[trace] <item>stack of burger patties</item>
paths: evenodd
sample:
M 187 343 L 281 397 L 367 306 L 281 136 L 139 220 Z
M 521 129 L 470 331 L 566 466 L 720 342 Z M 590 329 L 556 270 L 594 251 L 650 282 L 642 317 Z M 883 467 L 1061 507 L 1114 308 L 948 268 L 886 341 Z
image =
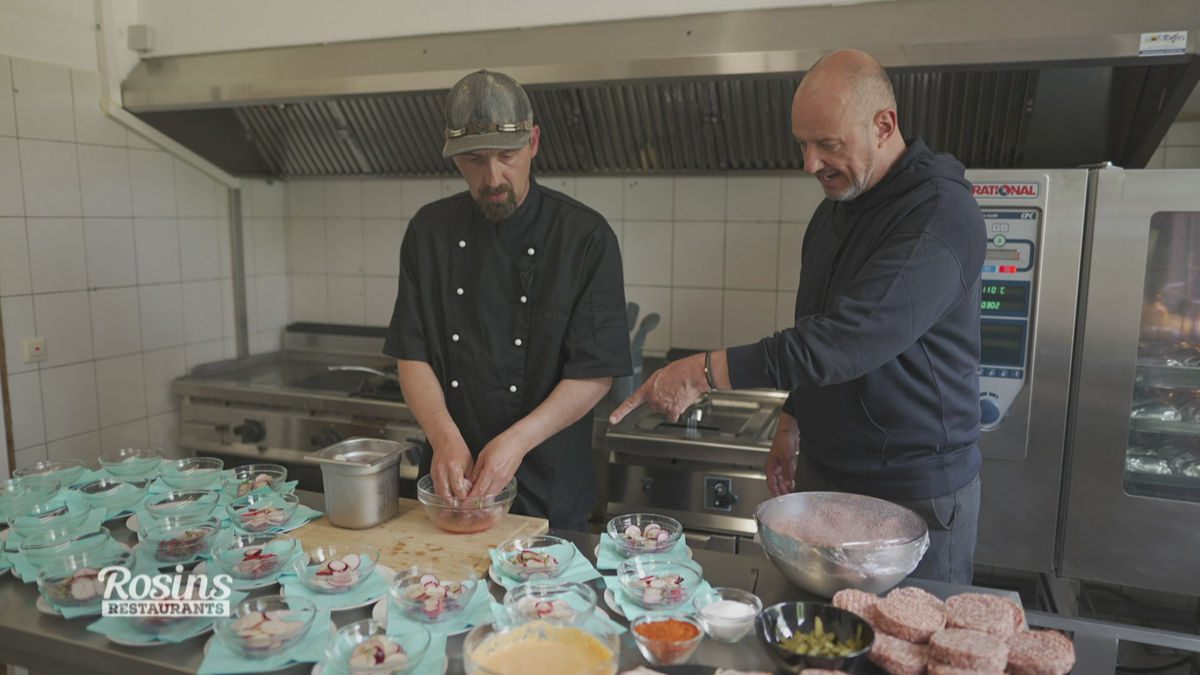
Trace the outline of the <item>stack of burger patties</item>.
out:
M 840 591 L 833 598 L 834 605 L 860 616 L 875 628 L 875 639 L 869 658 L 893 675 L 1064 675 L 1074 666 L 1074 649 L 1070 640 L 1056 631 L 1026 631 L 1024 613 L 1020 605 L 1000 596 L 971 593 L 954 596 L 944 602 L 926 591 L 913 587 L 893 589 L 885 598 L 852 589 Z

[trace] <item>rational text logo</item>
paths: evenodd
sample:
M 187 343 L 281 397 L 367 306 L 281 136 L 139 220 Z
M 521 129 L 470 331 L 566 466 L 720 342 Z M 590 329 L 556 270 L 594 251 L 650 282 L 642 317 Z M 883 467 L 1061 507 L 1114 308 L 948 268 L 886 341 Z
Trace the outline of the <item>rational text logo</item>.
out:
M 164 622 L 189 617 L 229 617 L 232 578 L 228 575 L 207 576 L 196 574 L 183 574 L 183 566 L 176 566 L 174 574 L 134 574 L 127 568 L 114 566 L 102 568 L 97 575 L 97 581 L 103 584 L 102 616 L 114 616 L 156 618 Z
M 972 186 L 972 192 L 975 197 L 992 197 L 1026 199 L 1036 198 L 1039 193 L 1039 183 L 977 183 Z

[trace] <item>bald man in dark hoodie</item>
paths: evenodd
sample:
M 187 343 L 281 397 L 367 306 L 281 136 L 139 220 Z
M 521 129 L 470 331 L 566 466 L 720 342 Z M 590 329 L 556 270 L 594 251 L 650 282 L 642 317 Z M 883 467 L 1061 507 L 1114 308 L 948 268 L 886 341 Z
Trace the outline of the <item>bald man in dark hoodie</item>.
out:
M 842 490 L 886 499 L 914 510 L 929 524 L 930 546 L 913 577 L 968 584 L 972 578 L 980 489 L 978 381 L 981 271 L 986 249 L 985 225 L 961 163 L 949 155 L 932 153 L 920 139 L 901 138 L 892 86 L 880 64 L 864 52 L 845 50 L 830 53 L 811 68 L 795 94 L 792 112 L 793 133 L 804 154 L 805 171 L 817 177 L 827 197 L 814 213 L 805 235 L 794 325 L 756 343 L 682 359 L 658 371 L 611 416 L 614 424 L 643 402 L 674 421 L 703 391 L 765 387 L 790 391 L 766 465 L 769 488 L 776 496 L 793 491 Z

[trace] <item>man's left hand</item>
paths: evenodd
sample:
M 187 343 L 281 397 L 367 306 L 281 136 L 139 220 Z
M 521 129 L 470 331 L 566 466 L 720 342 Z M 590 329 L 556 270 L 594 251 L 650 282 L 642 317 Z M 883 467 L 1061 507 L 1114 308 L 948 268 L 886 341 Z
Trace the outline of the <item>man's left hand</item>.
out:
M 665 414 L 670 422 L 675 423 L 686 409 L 693 404 L 702 393 L 709 390 L 704 371 L 705 356 L 701 354 L 677 361 L 654 372 L 641 387 L 615 410 L 610 417 L 610 424 L 616 424 L 644 402 L 652 411 Z
M 471 477 L 473 484 L 469 497 L 480 497 L 499 493 L 510 482 L 530 448 L 506 432 L 496 437 L 486 445 L 475 460 L 474 472 Z

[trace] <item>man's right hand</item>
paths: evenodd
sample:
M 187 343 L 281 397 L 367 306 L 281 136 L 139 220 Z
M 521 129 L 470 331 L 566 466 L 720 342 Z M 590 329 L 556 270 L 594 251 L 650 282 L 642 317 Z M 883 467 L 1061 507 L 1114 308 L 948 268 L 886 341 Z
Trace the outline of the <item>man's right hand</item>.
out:
M 794 424 L 794 419 L 785 413 L 781 413 L 779 424 L 768 455 L 765 462 L 765 471 L 770 492 L 776 497 L 791 493 L 794 488 L 799 440 Z
M 470 492 L 472 486 L 469 477 L 474 470 L 474 461 L 466 444 L 461 437 L 439 443 L 433 445 L 433 456 L 431 468 L 431 475 L 436 494 L 443 497 L 452 497 L 465 498 Z

